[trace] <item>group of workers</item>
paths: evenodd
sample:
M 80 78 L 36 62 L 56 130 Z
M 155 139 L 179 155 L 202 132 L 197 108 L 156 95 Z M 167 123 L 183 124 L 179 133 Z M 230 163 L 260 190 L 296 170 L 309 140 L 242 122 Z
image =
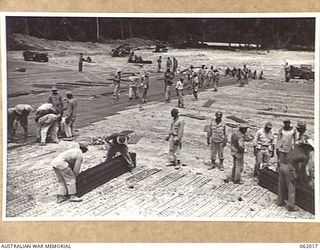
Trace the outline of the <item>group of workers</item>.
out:
M 253 140 L 253 153 L 255 157 L 255 164 L 253 170 L 253 179 L 257 181 L 261 169 L 270 167 L 270 158 L 277 156 L 277 165 L 276 170 L 279 174 L 278 197 L 278 205 L 283 206 L 288 191 L 287 207 L 289 211 L 296 211 L 295 200 L 296 185 L 308 183 L 309 179 L 306 168 L 310 154 L 314 150 L 313 145 L 307 133 L 306 123 L 300 120 L 295 128 L 291 125 L 291 121 L 287 119 L 283 120 L 284 125 L 279 129 L 276 141 L 272 127 L 272 122 L 267 122 L 264 127 L 258 130 L 253 139 L 247 132 L 248 126 L 240 125 L 238 131 L 233 131 L 229 141 L 226 125 L 221 111 L 217 111 L 214 118 L 210 122 L 207 133 L 207 143 L 211 148 L 211 163 L 207 170 L 218 169 L 224 172 L 224 150 L 228 141 L 230 142 L 231 153 L 233 160 L 233 164 L 230 179 L 234 184 L 242 184 L 241 174 L 244 166 L 244 155 L 247 151 L 245 143 Z M 36 111 L 37 135 L 37 140 L 42 146 L 48 142 L 59 143 L 58 135 L 63 133 L 67 140 L 74 138 L 74 126 L 77 110 L 77 102 L 70 91 L 66 91 L 67 105 L 64 105 L 63 100 L 56 87 L 52 87 L 52 92 L 46 103 L 41 105 Z M 57 199 L 58 204 L 67 200 L 78 202 L 82 200 L 76 196 L 76 178 L 80 171 L 83 155 L 88 149 L 88 143 L 80 142 L 79 148 L 67 150 L 56 157 L 51 164 L 58 179 L 59 187 Z M 220 74 L 218 69 L 211 65 L 207 68 L 204 64 L 197 72 L 191 64 L 175 85 L 178 98 L 178 107 L 184 108 L 183 91 L 185 84 L 190 90 L 192 87 L 194 98 L 198 99 L 198 89 L 213 82 L 214 91 L 217 91 Z M 181 169 L 181 152 L 185 123 L 179 115 L 179 110 L 175 108 L 171 110 L 172 121 L 168 135 L 166 139 L 169 143 L 169 162 L 166 166 L 172 166 L 176 169 Z M 20 104 L 8 110 L 8 140 L 15 139 L 18 122 L 24 130 L 25 137 L 28 133 L 28 116 L 33 110 L 32 106 L 27 104 Z M 110 146 L 106 155 L 106 161 L 112 160 L 118 151 L 122 154 L 131 169 L 135 167 L 127 147 L 128 136 L 121 133 L 116 133 L 105 139 Z M 147 95 L 149 87 L 149 72 L 142 71 L 129 77 L 129 99 L 139 98 L 138 89 L 142 90 L 142 102 L 147 102 Z M 168 57 L 165 74 L 165 100 L 170 103 L 171 87 L 173 83 L 174 75 L 177 71 L 178 63 L 176 57 L 172 60 Z M 256 71 L 251 75 L 250 71 L 245 64 L 243 69 L 226 69 L 226 75 L 234 76 L 241 80 L 255 77 Z M 119 68 L 113 77 L 114 87 L 113 98 L 118 99 L 120 95 L 121 70 Z M 161 71 L 161 55 L 158 60 L 158 71 Z M 215 162 L 218 155 L 219 163 Z
M 49 96 L 47 102 L 39 106 L 36 111 L 35 117 L 35 121 L 37 124 L 37 142 L 42 146 L 46 145 L 46 142 L 59 143 L 58 136 L 65 137 L 65 140 L 71 140 L 74 136 L 74 124 L 76 119 L 77 109 L 77 102 L 70 90 L 66 92 L 67 103 L 64 106 L 63 100 L 56 87 L 52 87 L 52 92 Z M 24 130 L 25 137 L 28 137 L 28 116 L 33 109 L 31 105 L 25 104 L 19 104 L 12 108 L 8 108 L 8 141 L 16 140 L 16 130 L 19 123 Z
M 275 140 L 271 122 L 267 122 L 264 127 L 258 130 L 253 138 L 247 132 L 249 127 L 246 125 L 240 125 L 238 131 L 233 131 L 230 140 L 231 153 L 233 160 L 233 165 L 230 177 L 226 181 L 230 180 L 236 184 L 243 184 L 241 177 L 244 165 L 244 156 L 247 151 L 245 143 L 253 140 L 253 151 L 255 158 L 255 164 L 253 170 L 253 179 L 257 182 L 261 169 L 270 167 L 270 158 L 274 157 L 276 151 L 278 162 L 276 170 L 279 174 L 278 195 L 278 205 L 281 206 L 285 205 L 284 201 L 287 194 L 287 207 L 288 211 L 297 211 L 295 204 L 295 197 L 296 187 L 301 185 L 308 186 L 312 178 L 312 174 L 314 170 L 307 171 L 306 167 L 310 157 L 310 153 L 314 150 L 313 146 L 313 142 L 307 132 L 306 123 L 303 121 L 299 121 L 296 127 L 291 126 L 291 121 L 285 118 L 283 127 L 279 128 L 277 139 Z M 227 145 L 228 139 L 226 124 L 222 118 L 223 116 L 222 111 L 217 111 L 214 118 L 211 121 L 207 133 L 207 142 L 211 147 L 211 163 L 207 170 L 217 168 L 224 171 L 224 149 Z M 166 166 L 174 166 L 176 170 L 181 168 L 181 161 L 180 157 L 182 145 L 182 139 L 185 125 L 184 121 L 180 118 L 178 109 L 174 108 L 171 112 L 173 119 L 168 137 L 165 139 L 169 141 L 169 162 Z M 218 155 L 219 163 L 215 162 Z

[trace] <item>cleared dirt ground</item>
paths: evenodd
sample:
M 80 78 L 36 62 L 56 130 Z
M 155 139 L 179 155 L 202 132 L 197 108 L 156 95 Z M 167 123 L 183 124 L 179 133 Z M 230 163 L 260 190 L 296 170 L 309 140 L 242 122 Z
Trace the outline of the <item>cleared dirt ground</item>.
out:
M 245 156 L 245 168 L 242 176 L 244 181 L 243 185 L 222 182 L 231 172 L 232 165 L 229 143 L 225 150 L 225 171 L 207 170 L 207 164 L 210 158 L 210 150 L 206 143 L 206 134 L 203 130 L 217 110 L 222 110 L 224 117 L 233 115 L 248 121 L 251 127 L 249 131 L 252 135 L 269 120 L 274 124 L 274 133 L 281 127 L 283 118 L 289 117 L 294 124 L 303 117 L 307 124 L 309 133 L 313 135 L 314 125 L 314 85 L 312 81 L 295 80 L 285 83 L 283 78 L 283 65 L 285 59 L 312 63 L 314 55 L 308 52 L 266 51 L 255 52 L 245 51 L 232 52 L 209 50 L 169 50 L 169 53 L 162 54 L 163 58 L 174 56 L 179 60 L 181 70 L 192 64 L 196 66 L 213 64 L 225 70 L 226 67 L 240 67 L 246 64 L 253 70 L 264 70 L 266 80 L 253 80 L 246 86 L 241 88 L 232 77 L 222 77 L 218 93 L 208 89 L 200 93 L 200 100 L 196 101 L 185 91 L 186 109 L 180 109 L 181 114 L 205 115 L 206 121 L 183 117 L 186 123 L 182 153 L 184 166 L 178 171 L 166 166 L 168 154 L 168 146 L 164 139 L 167 134 L 171 120 L 170 110 L 177 105 L 177 99 L 168 104 L 163 102 L 163 75 L 155 72 L 156 63 L 146 67 L 151 74 L 150 102 L 141 111 L 137 102 L 127 100 L 127 90 L 123 90 L 120 101 L 114 102 L 111 95 L 112 88 L 110 76 L 116 68 L 121 68 L 126 72 L 139 70 L 138 66 L 127 64 L 125 58 L 112 58 L 97 48 L 96 54 L 87 53 L 93 58 L 94 63 L 84 65 L 84 73 L 77 72 L 78 51 L 84 49 L 75 42 L 72 50 L 54 48 L 49 63 L 24 62 L 20 51 L 8 52 L 8 106 L 13 106 L 18 103 L 29 103 L 36 107 L 45 102 L 53 84 L 56 84 L 62 95 L 65 90 L 72 90 L 79 103 L 79 113 L 76 124 L 78 128 L 76 141 L 91 141 L 95 138 L 123 130 L 133 130 L 143 138 L 136 144 L 130 146 L 130 151 L 136 152 L 138 165 L 134 172 L 125 174 L 83 196 L 84 202 L 77 204 L 71 203 L 55 204 L 55 196 L 57 185 L 55 175 L 48 165 L 58 153 L 75 146 L 75 142 L 60 141 L 59 145 L 49 144 L 44 148 L 33 143 L 35 126 L 32 113 L 30 119 L 31 134 L 28 140 L 8 144 L 7 175 L 7 193 L 6 216 L 11 217 L 32 217 L 56 219 L 69 217 L 81 219 L 85 218 L 114 219 L 137 218 L 141 219 L 160 218 L 172 219 L 176 218 L 215 219 L 233 218 L 248 219 L 312 219 L 313 215 L 303 210 L 289 214 L 285 209 L 275 205 L 276 195 L 260 187 L 252 179 L 254 160 L 251 143 L 248 143 L 248 152 Z M 104 145 L 91 145 L 85 156 L 82 171 L 103 161 L 106 150 Z M 149 50 L 138 50 L 143 58 L 154 61 L 160 55 Z M 201 107 L 209 99 L 216 100 L 210 108 Z M 25 73 L 15 71 L 19 66 L 28 69 Z M 264 115 L 257 112 L 271 112 L 279 115 Z M 230 138 L 233 129 L 228 126 L 228 133 Z M 236 123 L 226 118 L 227 122 Z M 276 158 L 272 160 L 274 166 Z

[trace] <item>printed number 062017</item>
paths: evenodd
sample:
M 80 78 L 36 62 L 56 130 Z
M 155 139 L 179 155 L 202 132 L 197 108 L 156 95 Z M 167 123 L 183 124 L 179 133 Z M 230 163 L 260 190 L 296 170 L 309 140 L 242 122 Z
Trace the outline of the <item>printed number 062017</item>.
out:
M 300 244 L 300 248 L 305 249 L 313 248 L 317 248 L 318 246 L 318 244 Z

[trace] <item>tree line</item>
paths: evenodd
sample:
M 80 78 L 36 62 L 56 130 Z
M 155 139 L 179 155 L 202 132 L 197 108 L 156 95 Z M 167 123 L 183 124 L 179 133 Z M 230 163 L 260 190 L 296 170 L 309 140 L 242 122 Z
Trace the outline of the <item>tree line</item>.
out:
M 119 39 L 124 40 L 128 38 L 137 37 L 146 39 L 164 41 L 173 45 L 180 41 L 212 42 L 243 43 L 247 44 L 251 43 L 258 44 L 263 48 L 274 48 L 272 49 L 285 48 L 290 49 L 294 47 L 302 47 L 314 49 L 315 43 L 315 18 L 116 18 L 94 17 L 6 17 L 7 36 L 13 33 L 20 33 L 47 39 L 56 40 L 103 42 L 109 39 Z

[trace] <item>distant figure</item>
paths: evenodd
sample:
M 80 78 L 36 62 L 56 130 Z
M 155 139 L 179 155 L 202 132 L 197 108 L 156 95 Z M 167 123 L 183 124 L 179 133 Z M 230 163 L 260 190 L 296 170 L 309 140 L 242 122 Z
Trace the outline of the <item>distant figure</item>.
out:
M 218 69 L 215 69 L 213 73 L 213 83 L 214 91 L 217 92 L 218 90 L 218 85 L 220 78 L 220 74 Z
M 128 62 L 134 62 L 134 55 L 135 57 L 133 50 L 131 53 L 130 51 Z
M 129 79 L 129 97 L 130 101 L 133 97 L 134 96 L 137 100 L 139 97 L 137 91 L 141 84 L 141 80 L 140 73 L 136 74 L 133 73 L 128 79 Z
M 188 82 L 188 89 L 191 89 L 192 87 L 193 74 L 194 72 L 193 65 L 190 65 L 189 69 L 187 70 Z
M 149 87 L 149 73 L 147 72 L 145 72 L 141 79 L 141 82 L 142 94 L 143 92 L 142 97 L 142 103 L 148 102 L 147 97 L 147 95 Z
M 15 139 L 18 122 L 24 131 L 24 136 L 27 137 L 28 135 L 28 117 L 30 113 L 33 109 L 31 105 L 25 104 L 18 104 L 13 108 L 9 108 L 8 111 L 8 116 L 7 120 L 8 124 L 7 130 L 8 128 L 8 140 L 12 140 Z
M 262 70 L 260 74 L 259 73 L 259 78 L 257 79 L 262 80 L 264 79 L 263 72 Z
M 66 94 L 67 100 L 67 104 L 65 113 L 65 117 L 62 120 L 62 122 L 66 136 L 70 141 L 74 135 L 74 124 L 76 119 L 77 111 L 77 102 L 73 95 L 71 91 L 67 91 Z
M 168 69 L 165 74 L 165 88 L 166 86 L 165 94 L 165 98 L 168 103 L 170 102 L 171 98 L 171 87 L 173 83 L 174 75 L 169 69 Z
M 245 138 L 248 127 L 244 125 L 239 126 L 239 131 L 235 132 L 232 134 L 230 143 L 231 145 L 231 154 L 233 158 L 233 166 L 232 170 L 231 179 L 232 180 L 234 184 L 244 184 L 241 180 L 241 174 L 243 169 L 244 163 L 245 143 L 244 136 Z
M 257 79 L 257 71 L 255 69 L 252 76 L 252 79 Z
M 213 65 L 210 65 L 209 69 L 207 70 L 206 75 L 207 87 L 211 86 L 210 85 L 211 82 L 212 84 L 214 72 Z
M 88 149 L 88 144 L 84 142 L 79 143 L 79 148 L 75 149 L 70 149 L 59 154 L 50 164 L 54 171 L 57 177 L 59 186 L 57 198 L 57 203 L 61 203 L 68 200 L 72 202 L 80 202 L 83 200 L 76 196 L 77 192 L 76 185 L 76 179 L 80 172 L 81 166 L 83 159 L 83 153 L 86 153 Z
M 195 98 L 195 100 L 198 100 L 198 95 L 199 83 L 199 79 L 196 72 L 193 72 L 192 85 L 193 90 L 193 94 Z
M 225 76 L 229 76 L 231 73 L 231 71 L 229 67 L 228 66 L 225 72 Z
M 83 63 L 85 60 L 83 56 L 83 53 L 80 53 L 79 64 L 79 72 L 82 72 L 83 70 Z
M 157 61 L 158 65 L 158 72 L 161 72 L 161 70 L 162 58 L 160 55 Z
M 113 96 L 114 99 L 119 99 L 120 97 L 120 90 L 121 74 L 121 69 L 118 69 L 115 74 L 113 80 L 114 87 Z
M 173 73 L 175 74 L 177 72 L 178 66 L 178 62 L 176 58 L 174 56 L 173 58 Z
M 182 77 L 180 77 L 180 82 L 179 80 L 176 84 L 176 88 L 178 99 L 178 107 L 184 108 L 183 92 L 184 85 L 183 81 L 184 83 L 184 78 Z
M 199 88 L 203 88 L 202 87 L 204 83 L 206 70 L 205 69 L 205 65 L 202 65 L 198 72 L 199 84 Z
M 288 82 L 289 82 L 290 78 L 290 67 L 287 61 L 284 68 L 285 74 L 285 81 Z
M 129 167 L 131 169 L 135 167 L 132 159 L 129 153 L 128 146 L 127 147 L 128 136 L 125 135 L 121 133 L 115 133 L 110 136 L 106 138 L 106 141 L 110 146 L 107 152 L 105 162 L 110 162 L 115 156 L 118 152 L 122 155 L 127 162 Z
M 180 155 L 182 146 L 182 139 L 184 131 L 184 124 L 185 126 L 184 120 L 180 118 L 178 109 L 175 108 L 171 110 L 171 115 L 173 118 L 173 120 L 171 124 L 169 134 L 166 138 L 166 141 L 169 141 L 169 155 L 170 163 L 165 166 L 174 166 L 176 170 L 180 169 L 181 165 Z
M 168 57 L 166 65 L 167 66 L 167 70 L 170 70 L 171 72 L 172 63 L 172 59 L 171 61 L 170 57 Z

